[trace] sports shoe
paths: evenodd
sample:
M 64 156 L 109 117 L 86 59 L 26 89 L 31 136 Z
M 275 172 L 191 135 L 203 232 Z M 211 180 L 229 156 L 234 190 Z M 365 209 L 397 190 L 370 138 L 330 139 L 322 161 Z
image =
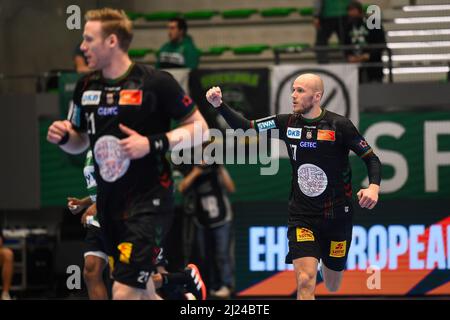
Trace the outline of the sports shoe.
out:
M 186 285 L 186 290 L 194 295 L 197 300 L 206 300 L 206 287 L 201 277 L 199 270 L 195 264 L 188 264 L 185 270 L 188 281 Z
M 197 300 L 195 296 L 191 293 L 189 292 L 187 292 L 184 294 L 185 300 Z
M 1 297 L 0 301 L 1 300 L 13 300 L 9 293 L 10 292 L 2 292 Z
M 214 297 L 222 299 L 226 299 L 230 298 L 231 294 L 231 290 L 226 286 L 222 286 L 216 291 L 211 291 L 211 296 Z

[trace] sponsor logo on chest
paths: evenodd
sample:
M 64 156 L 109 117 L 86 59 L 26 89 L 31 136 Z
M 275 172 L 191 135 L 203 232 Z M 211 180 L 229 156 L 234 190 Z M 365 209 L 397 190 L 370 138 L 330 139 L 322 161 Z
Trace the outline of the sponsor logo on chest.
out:
M 317 142 L 313 141 L 301 141 L 299 145 L 300 145 L 301 148 L 309 148 L 313 149 L 317 148 Z
M 331 130 L 323 130 L 319 129 L 317 135 L 317 140 L 320 141 L 335 141 L 335 131 Z
M 118 107 L 116 106 L 112 106 L 114 107 L 99 107 L 97 110 L 97 114 L 100 116 L 117 116 L 119 113 Z
M 288 127 L 287 130 L 286 135 L 287 133 L 287 138 L 294 139 L 301 139 L 302 128 L 296 128 Z
M 83 105 L 99 105 L 101 96 L 101 91 L 99 90 L 88 90 L 83 92 L 81 103 Z
M 141 105 L 142 103 L 143 95 L 143 91 L 141 90 L 121 90 L 120 92 L 119 105 Z

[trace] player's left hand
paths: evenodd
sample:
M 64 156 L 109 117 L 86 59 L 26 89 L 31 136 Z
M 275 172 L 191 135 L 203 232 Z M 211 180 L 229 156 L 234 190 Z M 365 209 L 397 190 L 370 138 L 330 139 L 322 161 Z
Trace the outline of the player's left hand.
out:
M 359 205 L 363 208 L 373 209 L 376 205 L 378 201 L 379 186 L 374 184 L 371 184 L 368 188 L 364 189 L 361 189 L 357 194 L 359 201 Z
M 150 147 L 148 138 L 139 134 L 139 133 L 131 129 L 124 125 L 120 124 L 119 125 L 120 130 L 127 135 L 129 136 L 121 140 L 120 143 L 126 155 L 131 159 L 139 159 L 147 155 L 150 151 Z

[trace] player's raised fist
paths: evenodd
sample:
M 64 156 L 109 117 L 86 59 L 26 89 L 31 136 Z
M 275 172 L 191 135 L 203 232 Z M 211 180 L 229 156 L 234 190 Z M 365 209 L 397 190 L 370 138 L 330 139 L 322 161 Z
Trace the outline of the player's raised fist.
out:
M 220 87 L 213 87 L 207 91 L 206 96 L 207 101 L 216 108 L 220 106 L 222 103 L 222 95 Z

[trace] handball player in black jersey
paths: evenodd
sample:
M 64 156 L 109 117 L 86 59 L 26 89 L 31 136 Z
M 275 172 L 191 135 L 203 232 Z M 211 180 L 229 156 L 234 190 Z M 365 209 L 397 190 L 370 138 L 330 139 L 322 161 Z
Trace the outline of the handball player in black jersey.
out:
M 253 129 L 260 133 L 265 131 L 270 135 L 273 129 L 278 129 L 278 137 L 285 142 L 291 162 L 292 170 L 291 192 L 288 209 L 288 229 L 289 251 L 286 258 L 286 263 L 293 263 L 297 282 L 297 299 L 314 299 L 318 263 L 322 262 L 320 268 L 325 284 L 329 291 L 337 291 L 340 286 L 352 238 L 352 218 L 353 214 L 352 201 L 351 170 L 348 157 L 350 149 L 366 163 L 369 179 L 369 186 L 357 193 L 359 204 L 362 208 L 373 209 L 377 203 L 381 176 L 381 164 L 379 159 L 349 119 L 321 108 L 320 103 L 324 90 L 323 81 L 317 74 L 302 74 L 294 81 L 292 90 L 293 110 L 292 114 L 280 114 L 257 120 L 251 121 L 244 118 L 223 102 L 220 87 L 213 87 L 206 94 L 207 100 L 216 108 L 232 128 Z
M 73 103 L 66 121 L 55 121 L 49 128 L 47 138 L 49 142 L 57 144 L 66 152 L 73 154 L 81 153 L 90 146 L 94 156 L 95 175 L 97 179 L 97 202 L 98 216 L 113 271 L 113 299 L 156 299 L 153 281 L 148 281 L 155 267 L 164 239 L 173 219 L 173 186 L 170 167 L 165 155 L 168 150 L 174 147 L 191 147 L 191 139 L 186 139 L 186 135 L 192 137 L 196 128 L 205 139 L 206 123 L 193 102 L 170 74 L 131 61 L 127 53 L 132 39 L 132 24 L 123 11 L 106 8 L 87 12 L 81 48 L 88 62 L 88 67 L 94 71 L 80 78 L 75 89 Z M 197 279 L 198 288 L 202 288 L 202 281 L 195 266 L 191 266 L 192 275 Z M 180 127 L 170 131 L 171 119 L 180 122 Z

